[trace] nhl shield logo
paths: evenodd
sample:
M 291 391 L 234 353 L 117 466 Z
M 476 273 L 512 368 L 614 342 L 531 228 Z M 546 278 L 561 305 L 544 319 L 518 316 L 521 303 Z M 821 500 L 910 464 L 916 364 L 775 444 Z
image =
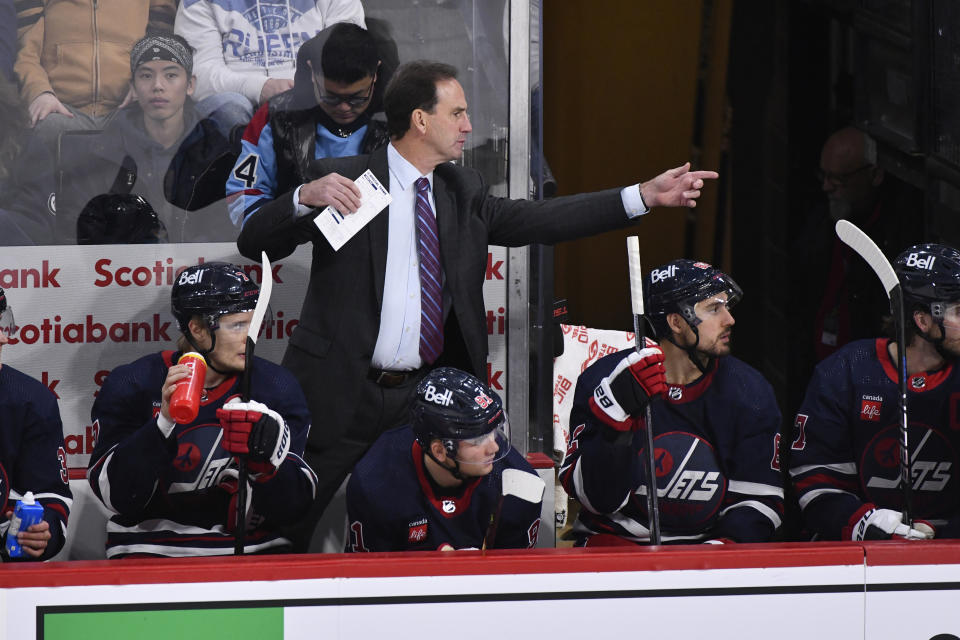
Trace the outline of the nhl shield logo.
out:
M 428 522 L 425 518 L 408 524 L 408 542 L 412 544 L 417 544 L 423 542 L 427 537 Z
M 681 400 L 683 395 L 683 387 L 679 386 L 668 386 L 668 396 L 670 400 L 677 401 Z
M 442 500 L 442 510 L 446 513 L 451 514 L 456 511 L 456 505 L 454 501 L 450 500 Z
M 917 375 L 910 378 L 910 387 L 915 390 L 921 390 L 925 388 L 926 384 L 926 377 L 923 375 Z

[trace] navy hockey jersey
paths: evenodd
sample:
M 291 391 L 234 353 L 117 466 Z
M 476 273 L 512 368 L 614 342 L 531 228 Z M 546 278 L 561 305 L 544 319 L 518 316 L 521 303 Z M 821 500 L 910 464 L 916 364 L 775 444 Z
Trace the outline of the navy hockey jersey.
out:
M 44 508 L 44 520 L 48 522 L 51 537 L 41 559 L 49 559 L 59 552 L 65 541 L 66 529 L 72 498 L 69 487 L 62 425 L 56 398 L 45 385 L 5 363 L 0 369 L 0 508 L 0 541 L 4 540 L 10 524 L 5 515 L 27 491 L 33 492 L 35 498 Z M 3 551 L 3 561 L 9 560 Z
M 795 419 L 794 438 L 791 444 L 791 475 L 807 527 L 824 539 L 850 539 L 850 528 L 871 505 L 896 510 L 902 509 L 903 501 L 899 461 L 899 396 L 896 366 L 888 352 L 888 338 L 855 341 L 818 364 Z M 912 496 L 914 517 L 930 521 L 936 528 L 936 537 L 960 537 L 960 483 L 957 478 L 960 444 L 960 373 L 954 362 L 936 372 L 914 374 L 908 378 L 908 434 L 913 475 Z
M 222 431 L 215 411 L 239 393 L 240 377 L 232 376 L 205 394 L 196 421 L 176 427 L 169 438 L 164 439 L 156 424 L 161 405 L 161 389 L 169 367 L 176 362 L 178 354 L 168 351 L 149 355 L 111 371 L 92 408 L 96 441 L 87 476 L 94 493 L 113 514 L 107 526 L 107 558 L 139 554 L 170 556 L 224 555 L 233 553 L 234 538 L 228 527 L 230 492 L 221 486 L 225 471 L 235 468 L 234 458 L 220 446 Z M 288 370 L 257 357 L 252 370 L 251 396 L 283 416 L 291 432 L 291 449 L 276 475 L 263 482 L 251 482 L 252 510 L 245 539 L 247 553 L 286 550 L 291 542 L 279 534 L 278 526 L 295 522 L 306 513 L 315 495 L 316 475 L 301 458 L 310 426 L 309 414 L 301 388 Z
M 770 385 L 757 370 L 730 356 L 715 359 L 710 370 L 693 383 L 684 386 L 668 385 L 668 398 L 654 400 L 650 405 L 654 428 L 655 456 L 662 542 L 681 543 L 723 538 L 741 542 L 767 542 L 782 524 L 783 491 L 776 448 L 779 440 L 780 414 Z M 574 532 L 581 544 L 594 534 L 612 534 L 641 544 L 649 541 L 645 478 L 646 436 L 642 429 L 622 434 L 604 424 L 589 407 L 594 389 L 629 352 L 623 351 L 600 359 L 579 376 L 570 417 L 570 440 L 559 475 L 564 488 L 582 504 Z
M 501 497 L 500 476 L 504 469 L 513 468 L 536 474 L 528 462 L 514 449 L 494 464 L 489 474 L 465 483 L 454 495 L 439 495 L 428 478 L 423 459 L 424 454 L 409 425 L 390 430 L 381 435 L 356 466 L 347 484 L 347 506 L 350 534 L 346 547 L 347 552 L 436 550 L 446 543 L 456 549 L 479 548 Z M 535 546 L 539 530 L 541 506 L 507 495 L 504 502 L 493 548 L 526 548 Z

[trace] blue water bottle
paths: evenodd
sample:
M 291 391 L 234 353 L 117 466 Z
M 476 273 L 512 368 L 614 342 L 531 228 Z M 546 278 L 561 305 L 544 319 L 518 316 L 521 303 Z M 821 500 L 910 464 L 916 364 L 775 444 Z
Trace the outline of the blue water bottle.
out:
M 17 534 L 22 530 L 26 530 L 31 526 L 42 521 L 44 512 L 43 506 L 36 502 L 32 492 L 27 491 L 21 500 L 17 501 L 7 533 L 5 548 L 10 558 L 18 558 L 24 555 L 23 550 L 17 539 Z

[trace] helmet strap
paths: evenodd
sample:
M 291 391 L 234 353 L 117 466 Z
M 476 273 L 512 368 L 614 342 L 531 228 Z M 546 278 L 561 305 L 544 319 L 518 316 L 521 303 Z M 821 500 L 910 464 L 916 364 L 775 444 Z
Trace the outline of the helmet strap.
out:
M 453 455 L 448 455 L 447 458 L 453 462 L 453 468 L 448 467 L 445 465 L 433 455 L 431 448 L 429 446 L 424 449 L 425 454 L 440 467 L 450 473 L 455 478 L 461 481 L 465 481 L 468 479 L 460 472 L 459 463 Z M 445 446 L 445 448 L 450 454 L 450 449 Z
M 208 332 L 211 338 L 211 346 L 207 349 L 201 349 L 193 336 L 188 325 L 184 334 L 187 340 L 197 353 L 203 356 L 206 363 L 207 367 L 222 375 L 231 375 L 231 372 L 223 371 L 217 368 L 207 356 L 214 351 L 216 344 L 216 329 L 211 329 L 208 324 Z
M 711 366 L 713 358 L 708 356 L 706 365 L 700 362 L 698 348 L 700 336 L 697 328 L 684 318 L 685 321 L 691 329 L 695 336 L 695 342 L 690 346 L 684 346 L 679 344 L 674 338 L 672 332 L 666 336 L 666 339 L 685 352 L 690 360 L 703 375 L 707 373 Z

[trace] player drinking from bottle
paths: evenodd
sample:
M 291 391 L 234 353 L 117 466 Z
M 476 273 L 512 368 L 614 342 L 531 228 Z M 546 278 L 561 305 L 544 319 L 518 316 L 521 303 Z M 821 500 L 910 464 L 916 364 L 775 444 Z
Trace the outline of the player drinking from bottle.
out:
M 87 476 L 95 495 L 114 513 L 108 526 L 107 557 L 114 558 L 135 555 L 185 556 L 233 553 L 238 481 L 236 456 L 246 456 L 250 473 L 244 516 L 246 524 L 245 553 L 286 551 L 291 543 L 281 535 L 277 527 L 294 522 L 305 513 L 314 497 L 316 477 L 301 456 L 311 423 L 300 385 L 284 368 L 255 357 L 250 388 L 254 400 L 243 404 L 238 398 L 245 361 L 245 342 L 259 290 L 242 270 L 228 263 L 209 262 L 184 269 L 172 288 L 172 311 L 182 333 L 177 350 L 155 353 L 112 370 L 91 409 L 95 432 L 99 432 Z M 207 367 L 197 417 L 187 424 L 176 424 L 170 415 L 170 399 L 189 373 L 187 365 L 175 364 L 182 351 L 197 351 L 206 358 Z
M 960 385 L 957 359 L 960 354 L 960 251 L 939 244 L 919 244 L 901 253 L 893 263 L 904 297 L 909 453 L 912 469 L 912 523 L 903 522 L 904 491 L 900 473 L 900 427 L 897 343 L 889 337 L 853 341 L 817 366 L 795 419 L 791 451 L 791 474 L 807 528 L 822 539 L 864 540 L 893 538 L 922 539 L 960 537 L 960 484 L 957 479 L 960 424 L 956 400 Z
M 646 274 L 644 288 L 646 319 L 660 345 L 648 341 L 643 351 L 624 351 L 601 358 L 578 378 L 570 421 L 570 441 L 560 472 L 561 484 L 582 504 L 574 530 L 579 546 L 596 546 L 649 542 L 646 492 L 644 410 L 649 402 L 653 424 L 655 469 L 663 543 L 704 542 L 758 542 L 770 540 L 782 523 L 783 493 L 776 450 L 781 417 L 771 387 L 758 371 L 730 355 L 733 320 L 730 310 L 743 294 L 731 277 L 705 263 L 680 258 Z

